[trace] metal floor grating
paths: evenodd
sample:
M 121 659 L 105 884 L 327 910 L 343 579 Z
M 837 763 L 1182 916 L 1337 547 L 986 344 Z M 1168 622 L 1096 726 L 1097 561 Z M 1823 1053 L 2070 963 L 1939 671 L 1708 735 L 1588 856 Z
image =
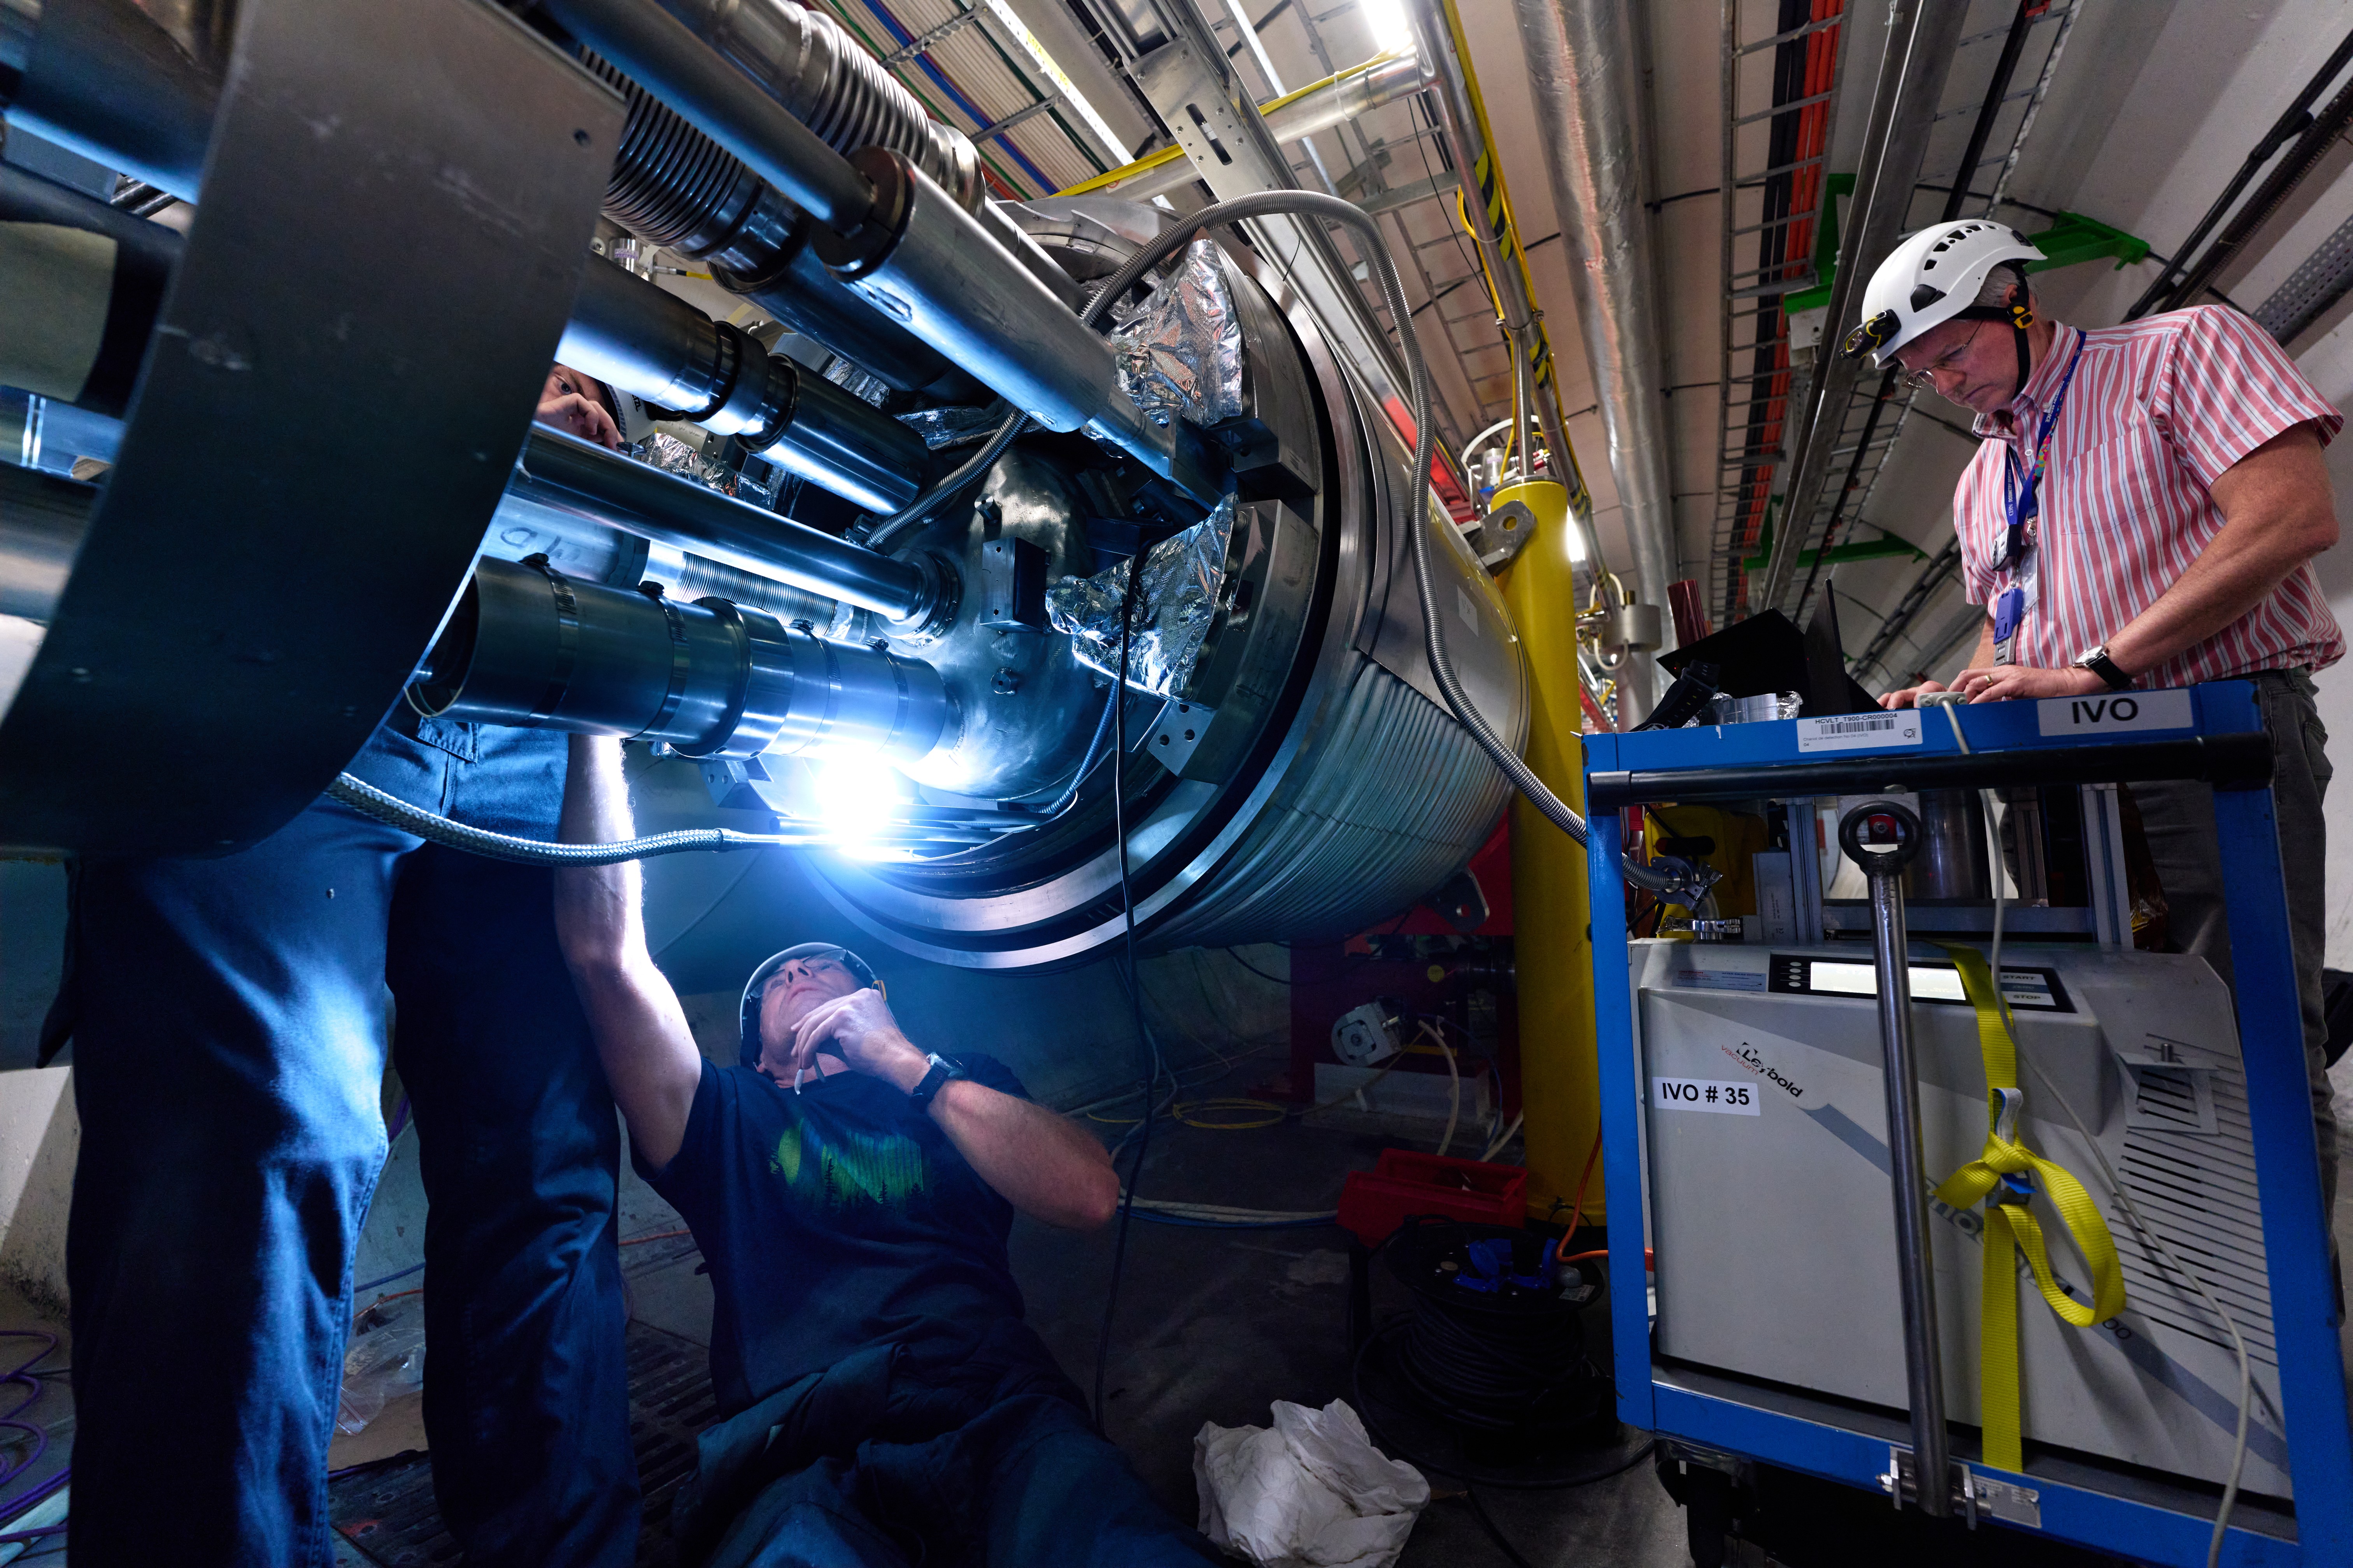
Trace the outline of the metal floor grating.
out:
M 640 1568 L 668 1568 L 677 1561 L 668 1525 L 670 1498 L 694 1468 L 697 1435 L 716 1419 L 705 1348 L 660 1330 L 633 1321 L 626 1331 L 632 1436 L 643 1494 L 643 1525 L 636 1560 Z M 340 1534 L 368 1560 L 387 1568 L 430 1568 L 461 1561 L 461 1550 L 444 1527 L 433 1495 L 429 1459 L 419 1455 L 333 1482 L 330 1495 L 330 1519 Z

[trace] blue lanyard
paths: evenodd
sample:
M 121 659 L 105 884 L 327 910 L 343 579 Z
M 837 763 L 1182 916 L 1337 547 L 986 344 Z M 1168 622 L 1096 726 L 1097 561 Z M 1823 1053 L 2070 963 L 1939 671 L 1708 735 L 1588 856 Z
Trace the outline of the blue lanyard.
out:
M 1998 569 L 2013 565 L 2031 545 L 2025 530 L 2039 515 L 2039 489 L 2046 471 L 2052 437 L 2083 351 L 2084 338 L 2080 332 L 2063 378 L 2039 424 L 2033 448 L 2033 463 L 2021 477 L 2021 466 L 2014 446 L 2004 444 L 2007 528 L 2004 552 L 1995 564 Z

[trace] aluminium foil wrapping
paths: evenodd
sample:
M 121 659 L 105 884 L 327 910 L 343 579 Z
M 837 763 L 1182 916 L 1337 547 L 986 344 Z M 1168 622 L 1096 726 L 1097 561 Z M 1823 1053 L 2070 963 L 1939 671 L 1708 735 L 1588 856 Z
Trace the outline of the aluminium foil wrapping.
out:
M 734 478 L 723 463 L 714 463 L 674 436 L 658 430 L 628 449 L 629 455 L 647 466 L 722 492 L 731 490 L 730 481 Z
M 1229 494 L 1200 522 L 1158 543 L 1146 556 L 1141 573 L 1136 607 L 1129 626 L 1127 684 L 1135 689 L 1167 699 L 1180 694 L 1191 676 L 1219 601 L 1236 504 Z M 1066 577 L 1048 586 L 1047 607 L 1052 628 L 1071 637 L 1071 648 L 1081 662 L 1116 679 L 1121 659 L 1120 617 L 1129 567 L 1124 561 L 1089 577 Z
M 987 439 L 1001 425 L 1011 410 L 1000 400 L 986 406 L 948 406 L 905 413 L 897 416 L 900 422 L 921 437 L 927 447 L 934 451 L 976 445 Z
M 706 458 L 691 444 L 659 429 L 644 440 L 623 448 L 627 453 L 647 465 L 690 480 L 709 489 L 761 507 L 772 506 L 786 473 L 783 469 L 757 455 L 745 455 L 742 471 Z
M 1165 426 L 1179 415 L 1205 426 L 1242 413 L 1242 342 L 1233 301 L 1215 244 L 1202 237 L 1194 241 L 1143 304 L 1125 319 L 1113 338 L 1120 386 L 1155 424 Z

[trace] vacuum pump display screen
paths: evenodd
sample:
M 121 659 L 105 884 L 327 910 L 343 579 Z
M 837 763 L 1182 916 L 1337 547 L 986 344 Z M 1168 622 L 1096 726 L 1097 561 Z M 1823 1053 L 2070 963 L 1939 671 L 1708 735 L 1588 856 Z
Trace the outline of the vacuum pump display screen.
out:
M 1815 960 L 1810 967 L 1812 991 L 1874 997 L 1877 993 L 1875 967 L 1869 963 L 1853 963 Z M 1917 998 L 1954 1001 L 1967 1000 L 1958 972 L 1949 967 L 1910 967 L 1910 991 Z
M 1872 962 L 1775 952 L 1769 960 L 1767 988 L 1774 993 L 1871 998 L 1877 995 L 1875 965 Z M 2043 965 L 2014 966 L 2004 964 L 2001 978 L 2004 997 L 2012 1008 L 2063 1013 L 2073 1011 L 2055 971 Z M 1958 969 L 1949 963 L 1914 963 L 1909 965 L 1909 989 L 1914 1002 L 1970 1005 Z

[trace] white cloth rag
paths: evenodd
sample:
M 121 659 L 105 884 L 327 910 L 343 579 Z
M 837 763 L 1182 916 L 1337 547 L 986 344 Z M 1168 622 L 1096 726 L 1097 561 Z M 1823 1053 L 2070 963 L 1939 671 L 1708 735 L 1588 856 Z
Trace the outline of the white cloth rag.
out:
M 1199 1529 L 1214 1544 L 1262 1568 L 1392 1568 L 1430 1493 L 1427 1481 L 1412 1465 L 1386 1458 L 1375 1448 L 1359 1417 L 1345 1401 L 1335 1400 L 1320 1411 L 1281 1400 L 1271 1405 L 1272 1427 L 1224 1427 L 1206 1423 L 1195 1439 L 1195 1468 L 1200 1505 Z

